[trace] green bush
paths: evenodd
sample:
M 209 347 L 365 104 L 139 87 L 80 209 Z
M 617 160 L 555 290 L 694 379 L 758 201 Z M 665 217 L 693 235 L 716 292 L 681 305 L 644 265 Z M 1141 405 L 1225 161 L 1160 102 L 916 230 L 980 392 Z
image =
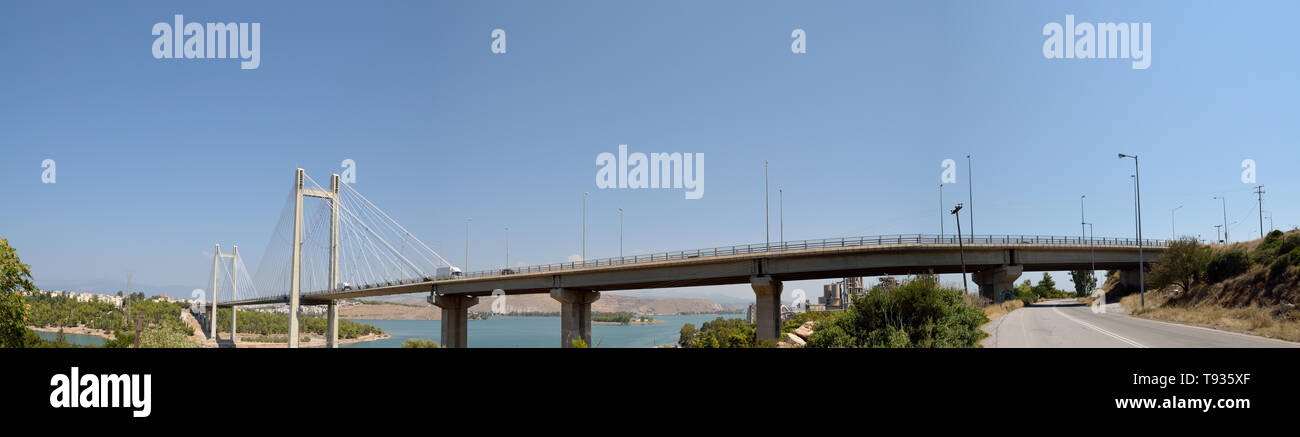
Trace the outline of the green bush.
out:
M 967 305 L 961 290 L 941 287 L 935 277 L 926 275 L 914 278 L 891 291 L 877 290 L 853 297 L 853 305 L 832 319 L 819 323 L 818 328 L 810 338 L 806 347 L 924 347 L 976 347 L 981 339 L 988 335 L 978 328 L 989 320 L 981 310 Z
M 404 348 L 438 348 L 441 346 L 435 341 L 427 339 L 415 338 L 410 338 L 403 343 L 401 347 Z
M 1212 256 L 1208 264 L 1206 271 L 1207 280 L 1211 283 L 1216 283 L 1244 273 L 1250 269 L 1251 262 L 1248 256 L 1244 251 L 1235 249 L 1217 253 Z

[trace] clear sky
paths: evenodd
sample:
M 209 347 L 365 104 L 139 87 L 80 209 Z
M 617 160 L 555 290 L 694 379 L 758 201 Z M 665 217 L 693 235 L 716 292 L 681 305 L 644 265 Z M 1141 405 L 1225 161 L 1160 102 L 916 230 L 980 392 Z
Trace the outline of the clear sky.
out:
M 559 262 L 581 252 L 582 192 L 589 191 L 587 253 L 591 259 L 618 255 L 618 208 L 625 208 L 627 254 L 760 242 L 764 241 L 763 160 L 770 160 L 772 240 L 778 239 L 777 188 L 783 189 L 786 240 L 900 233 L 939 233 L 939 164 L 946 158 L 958 162 L 957 182 L 944 188 L 947 206 L 967 200 L 966 154 L 973 155 L 976 233 L 1078 235 L 1081 194 L 1098 236 L 1133 235 L 1132 161 L 1116 159 L 1119 152 L 1141 156 L 1144 231 L 1149 238 L 1169 238 L 1174 207 L 1178 233 L 1212 238 L 1224 215 L 1214 196 L 1225 195 L 1232 240 L 1259 237 L 1254 185 L 1241 183 L 1242 159 L 1253 159 L 1275 225 L 1286 230 L 1300 223 L 1298 165 L 1300 132 L 1294 19 L 1300 12 L 1297 2 L 941 2 L 452 1 L 440 2 L 22 2 L 7 2 L 0 17 L 0 182 L 5 194 L 0 229 L 45 288 L 77 283 L 120 283 L 129 268 L 137 284 L 200 288 L 208 277 L 212 244 L 239 244 L 247 265 L 256 266 L 279 216 L 297 166 L 322 182 L 348 158 L 358 163 L 355 187 L 454 263 L 464 262 L 465 220 L 472 217 L 471 270 L 505 263 L 504 227 L 509 226 L 511 264 Z M 595 157 L 623 143 L 633 152 L 705 153 L 705 196 L 688 201 L 681 190 L 596 189 Z M 236 60 L 154 59 L 153 23 L 172 22 L 176 13 L 193 22 L 261 22 L 261 67 L 243 71 Z M 1152 22 L 1151 66 L 1137 71 L 1125 59 L 1044 59 L 1042 27 L 1071 15 L 1079 22 Z M 492 54 L 492 29 L 506 30 L 506 54 Z M 791 53 L 791 32 L 805 30 L 807 53 Z M 56 160 L 56 184 L 42 184 L 43 159 Z M 820 280 L 786 285 L 820 295 Z M 710 290 L 752 297 L 744 285 Z

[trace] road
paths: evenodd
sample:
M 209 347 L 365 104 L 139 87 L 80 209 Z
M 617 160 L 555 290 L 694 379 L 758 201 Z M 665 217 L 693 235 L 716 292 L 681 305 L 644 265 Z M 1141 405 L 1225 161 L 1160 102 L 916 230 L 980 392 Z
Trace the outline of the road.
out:
M 983 329 L 991 335 L 981 342 L 986 347 L 1017 347 L 1045 348 L 1062 347 L 1081 348 L 1180 347 L 1233 348 L 1242 347 L 1300 347 L 1298 343 L 1187 325 L 1145 319 L 1126 315 L 1118 304 L 1107 305 L 1105 313 L 1095 313 L 1092 308 L 1071 300 L 1055 300 L 1040 303 L 1013 311 L 985 325 Z

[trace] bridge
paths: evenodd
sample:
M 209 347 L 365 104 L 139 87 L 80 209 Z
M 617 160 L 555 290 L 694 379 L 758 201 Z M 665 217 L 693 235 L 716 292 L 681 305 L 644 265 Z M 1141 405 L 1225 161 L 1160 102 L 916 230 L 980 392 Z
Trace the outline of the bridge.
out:
M 338 300 L 412 293 L 429 293 L 429 302 L 441 309 L 441 344 L 445 347 L 466 347 L 468 311 L 483 296 L 547 293 L 561 304 L 562 347 L 568 347 L 575 338 L 591 342 L 590 306 L 605 291 L 743 284 L 750 284 L 756 296 L 757 336 L 774 340 L 779 335 L 781 298 L 784 281 L 868 276 L 971 272 L 980 294 L 997 302 L 1009 297 L 1020 274 L 1026 271 L 1121 270 L 1121 282 L 1136 286 L 1139 258 L 1145 263 L 1157 262 L 1168 242 L 1125 238 L 1089 238 L 1059 236 L 1003 235 L 964 236 L 915 234 L 851 237 L 728 246 L 470 272 L 460 275 L 437 274 L 453 266 L 335 175 L 328 190 L 323 190 L 298 168 L 288 208 L 251 285 L 243 268 L 247 294 L 239 295 L 241 261 L 236 250 L 231 254 L 214 253 L 212 284 L 212 312 L 218 307 L 231 307 L 231 339 L 236 331 L 234 306 L 288 304 L 289 326 L 288 347 L 298 347 L 298 308 L 303 305 L 327 305 L 327 347 L 337 347 Z M 324 199 L 313 217 L 304 218 L 303 198 Z M 274 254 L 282 243 L 289 242 L 288 260 Z M 212 338 L 216 339 L 216 317 L 209 317 Z M 222 275 L 222 259 L 232 260 Z

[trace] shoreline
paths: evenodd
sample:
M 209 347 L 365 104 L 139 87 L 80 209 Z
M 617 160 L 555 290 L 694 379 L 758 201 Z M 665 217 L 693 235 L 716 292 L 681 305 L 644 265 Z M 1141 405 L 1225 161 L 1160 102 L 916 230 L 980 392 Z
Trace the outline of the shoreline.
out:
M 106 340 L 112 340 L 116 338 L 109 332 L 101 329 L 93 328 L 89 328 L 81 325 L 75 326 L 66 326 L 40 327 L 28 324 L 27 328 L 39 332 L 57 333 L 61 328 L 65 334 L 73 334 L 97 336 Z

